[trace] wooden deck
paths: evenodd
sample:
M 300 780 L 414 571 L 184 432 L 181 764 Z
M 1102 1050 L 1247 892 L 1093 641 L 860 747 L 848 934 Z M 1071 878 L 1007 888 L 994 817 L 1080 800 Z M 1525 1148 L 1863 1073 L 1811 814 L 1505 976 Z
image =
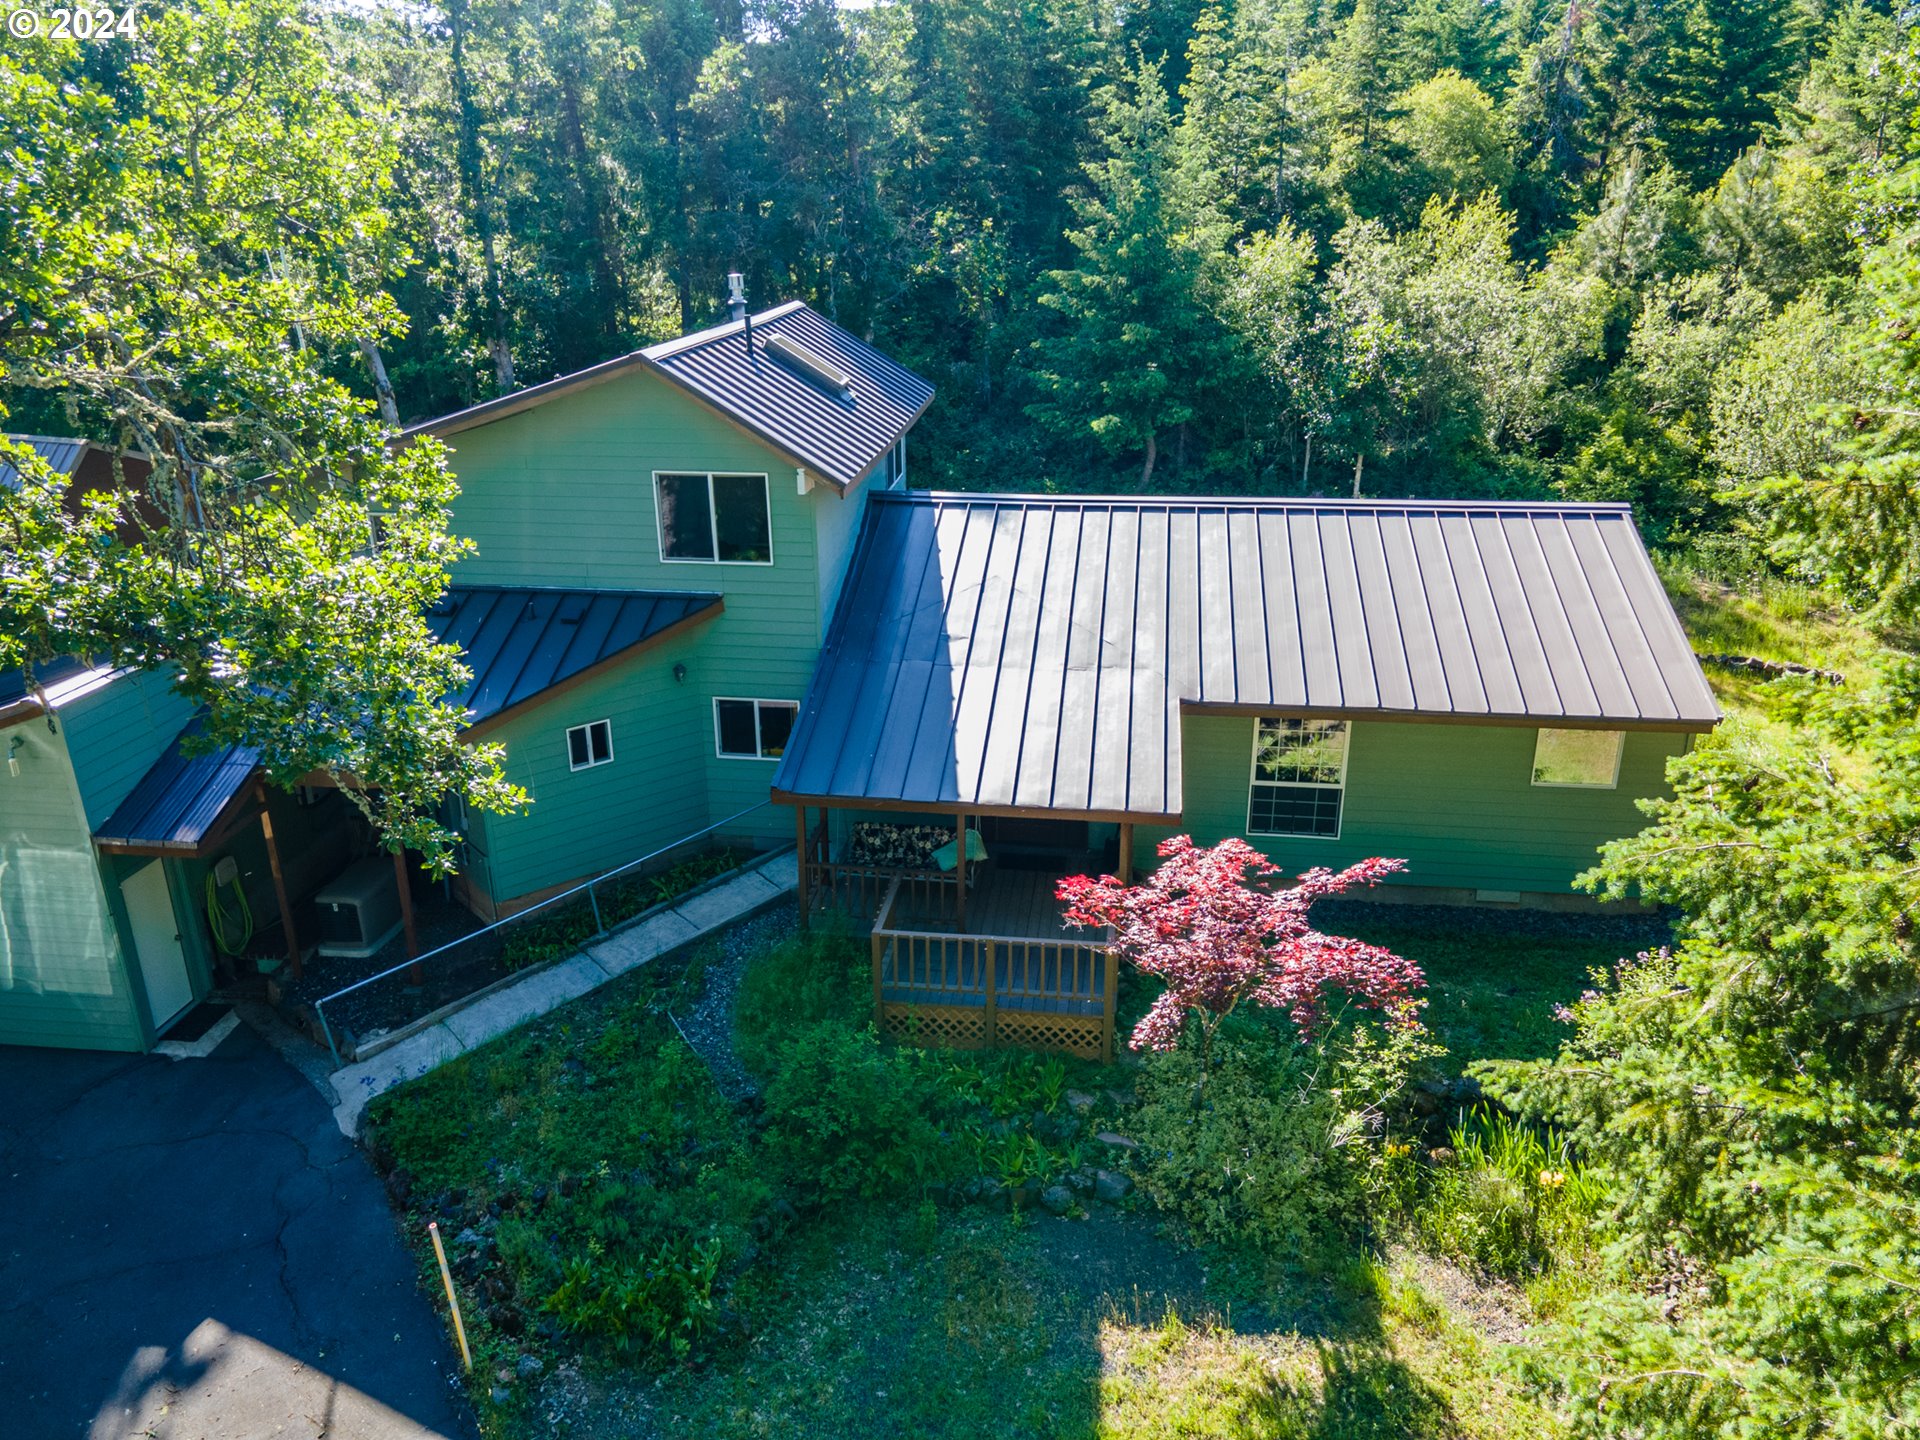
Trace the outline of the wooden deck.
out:
M 881 1029 L 903 1040 L 963 1048 L 1014 1047 L 1065 1050 L 1089 1058 L 1111 1060 L 1116 974 L 1103 935 L 1065 925 L 1049 874 L 989 869 L 968 889 L 964 930 L 955 912 L 954 892 L 895 879 L 880 903 L 871 937 L 875 1015 Z

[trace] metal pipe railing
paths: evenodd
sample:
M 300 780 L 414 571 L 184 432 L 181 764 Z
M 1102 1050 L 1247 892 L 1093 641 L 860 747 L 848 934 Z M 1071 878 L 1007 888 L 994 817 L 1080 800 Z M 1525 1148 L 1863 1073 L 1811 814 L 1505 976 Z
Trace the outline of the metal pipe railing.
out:
M 613 869 L 425 953 L 330 993 L 315 1002 L 315 1010 L 336 1069 L 343 1063 L 324 1008 L 327 1004 L 438 957 L 454 949 L 582 894 L 587 893 L 596 928 L 586 941 L 598 940 L 610 932 L 604 923 L 595 888 L 694 841 L 699 840 L 771 806 L 772 802 L 766 800 Z

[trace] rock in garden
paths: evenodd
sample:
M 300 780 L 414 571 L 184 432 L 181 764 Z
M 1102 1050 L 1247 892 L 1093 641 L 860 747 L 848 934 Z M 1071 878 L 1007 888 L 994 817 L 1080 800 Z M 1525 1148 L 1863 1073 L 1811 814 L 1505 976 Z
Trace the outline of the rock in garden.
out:
M 1077 1168 L 1066 1175 L 1066 1183 L 1071 1190 L 1080 1195 L 1087 1195 L 1093 1192 L 1095 1185 L 1094 1171 L 1087 1168 Z
M 410 1171 L 403 1167 L 392 1169 L 386 1180 L 387 1191 L 393 1204 L 399 1208 L 407 1208 L 412 1197 L 413 1179 Z
M 1097 1199 L 1108 1204 L 1117 1203 L 1127 1197 L 1134 1189 L 1134 1183 L 1130 1177 L 1120 1173 L 1102 1169 L 1096 1172 L 1094 1190 Z
M 1005 1185 L 996 1179 L 985 1179 L 979 1194 L 979 1199 L 991 1209 L 1003 1212 L 1010 1208 L 1012 1201 L 1011 1193 Z
M 491 1401 L 497 1406 L 504 1406 L 511 1400 L 511 1392 L 505 1385 L 495 1385 L 490 1392 Z
M 531 1379 L 539 1375 L 542 1367 L 539 1359 L 531 1354 L 522 1354 L 518 1359 L 516 1368 L 520 1379 Z
M 1137 1150 L 1139 1146 L 1137 1141 L 1113 1131 L 1101 1131 L 1094 1137 L 1103 1144 L 1115 1149 L 1129 1152 Z
M 455 1238 L 455 1244 L 477 1247 L 483 1243 L 483 1236 L 475 1229 L 469 1227 L 460 1231 Z
M 1064 1096 L 1065 1102 L 1071 1110 L 1078 1114 L 1084 1114 L 1092 1109 L 1096 1103 L 1096 1098 L 1087 1092 L 1076 1090 L 1067 1090 Z
M 1074 1194 L 1066 1185 L 1056 1184 L 1045 1189 L 1042 1193 L 1040 1199 L 1042 1206 L 1050 1213 L 1056 1216 L 1065 1216 L 1074 1206 Z

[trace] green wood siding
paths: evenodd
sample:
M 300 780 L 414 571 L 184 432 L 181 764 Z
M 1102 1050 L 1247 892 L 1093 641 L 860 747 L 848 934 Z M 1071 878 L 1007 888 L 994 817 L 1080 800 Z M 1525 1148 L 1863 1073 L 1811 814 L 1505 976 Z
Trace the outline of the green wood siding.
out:
M 1408 860 L 1408 870 L 1399 884 L 1568 894 L 1573 877 L 1594 864 L 1600 843 L 1641 829 L 1646 821 L 1635 800 L 1666 793 L 1665 762 L 1686 749 L 1686 735 L 1630 731 L 1625 738 L 1618 788 L 1611 790 L 1536 787 L 1530 783 L 1536 731 L 1529 727 L 1358 721 L 1352 725 L 1341 833 L 1338 840 L 1247 835 L 1245 831 L 1254 722 L 1252 718 L 1188 715 L 1183 724 L 1186 829 L 1202 844 L 1239 834 L 1293 874 L 1316 865 L 1340 866 L 1374 855 Z M 1169 832 L 1140 832 L 1142 859 L 1151 855 L 1149 844 Z
M 455 569 L 456 583 L 701 590 L 723 593 L 724 612 L 600 679 L 516 718 L 489 737 L 508 743 L 509 774 L 536 797 L 531 810 L 517 817 L 486 817 L 471 827 L 476 878 L 499 902 L 606 869 L 766 800 L 774 763 L 719 758 L 712 735 L 712 700 L 718 696 L 798 701 L 804 697 L 833 599 L 864 508 L 864 484 L 844 499 L 823 483 L 801 496 L 792 464 L 655 377 L 638 373 L 450 438 L 462 490 L 452 526 L 479 548 Z M 653 475 L 662 470 L 767 474 L 774 563 L 768 566 L 670 563 L 660 559 Z M 564 731 L 570 725 L 613 717 L 616 763 L 595 771 L 570 772 L 565 764 Z M 755 837 L 774 842 L 791 836 L 791 813 L 767 811 L 751 826 Z M 673 663 L 688 667 L 685 681 L 672 680 Z
M 90 829 L 105 821 L 192 718 L 193 705 L 173 691 L 170 672 L 142 672 L 123 676 L 109 685 L 64 708 L 60 714 Z
M 709 824 L 706 756 L 713 748 L 692 681 L 675 682 L 672 666 L 693 661 L 699 630 L 679 637 L 512 719 L 485 738 L 505 745 L 507 777 L 525 788 L 534 803 L 518 816 L 484 816 L 474 877 L 500 902 L 586 877 L 645 854 Z M 600 718 L 611 720 L 614 761 L 577 772 L 569 768 L 565 730 Z
M 809 497 L 814 515 L 818 554 L 820 635 L 823 639 L 829 626 L 865 512 L 870 487 L 878 481 L 871 474 L 843 497 L 826 485 L 817 485 Z
M 16 754 L 18 775 L 0 766 L 0 1042 L 138 1051 L 144 1047 L 144 1029 L 120 935 L 112 915 L 68 747 L 66 725 L 54 734 L 37 718 L 0 731 L 0 754 L 15 737 L 24 742 Z

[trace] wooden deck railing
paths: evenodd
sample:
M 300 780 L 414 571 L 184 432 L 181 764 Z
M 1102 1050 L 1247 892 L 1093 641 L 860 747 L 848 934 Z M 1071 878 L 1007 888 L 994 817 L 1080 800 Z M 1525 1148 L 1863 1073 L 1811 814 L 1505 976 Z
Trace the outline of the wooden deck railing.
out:
M 905 1038 L 966 1048 L 1057 1048 L 1110 1063 L 1116 993 L 1116 965 L 1106 945 L 1095 941 L 909 929 L 895 922 L 908 880 L 896 876 L 883 893 L 870 939 L 875 1017 L 881 1028 Z
M 909 911 L 928 920 L 953 920 L 959 913 L 956 872 L 831 861 L 828 840 L 824 827 L 817 827 L 808 837 L 805 854 L 800 859 L 805 871 L 805 891 L 810 911 L 838 908 L 869 922 L 877 918 L 890 886 L 898 882 Z M 979 867 L 968 865 L 970 886 Z

